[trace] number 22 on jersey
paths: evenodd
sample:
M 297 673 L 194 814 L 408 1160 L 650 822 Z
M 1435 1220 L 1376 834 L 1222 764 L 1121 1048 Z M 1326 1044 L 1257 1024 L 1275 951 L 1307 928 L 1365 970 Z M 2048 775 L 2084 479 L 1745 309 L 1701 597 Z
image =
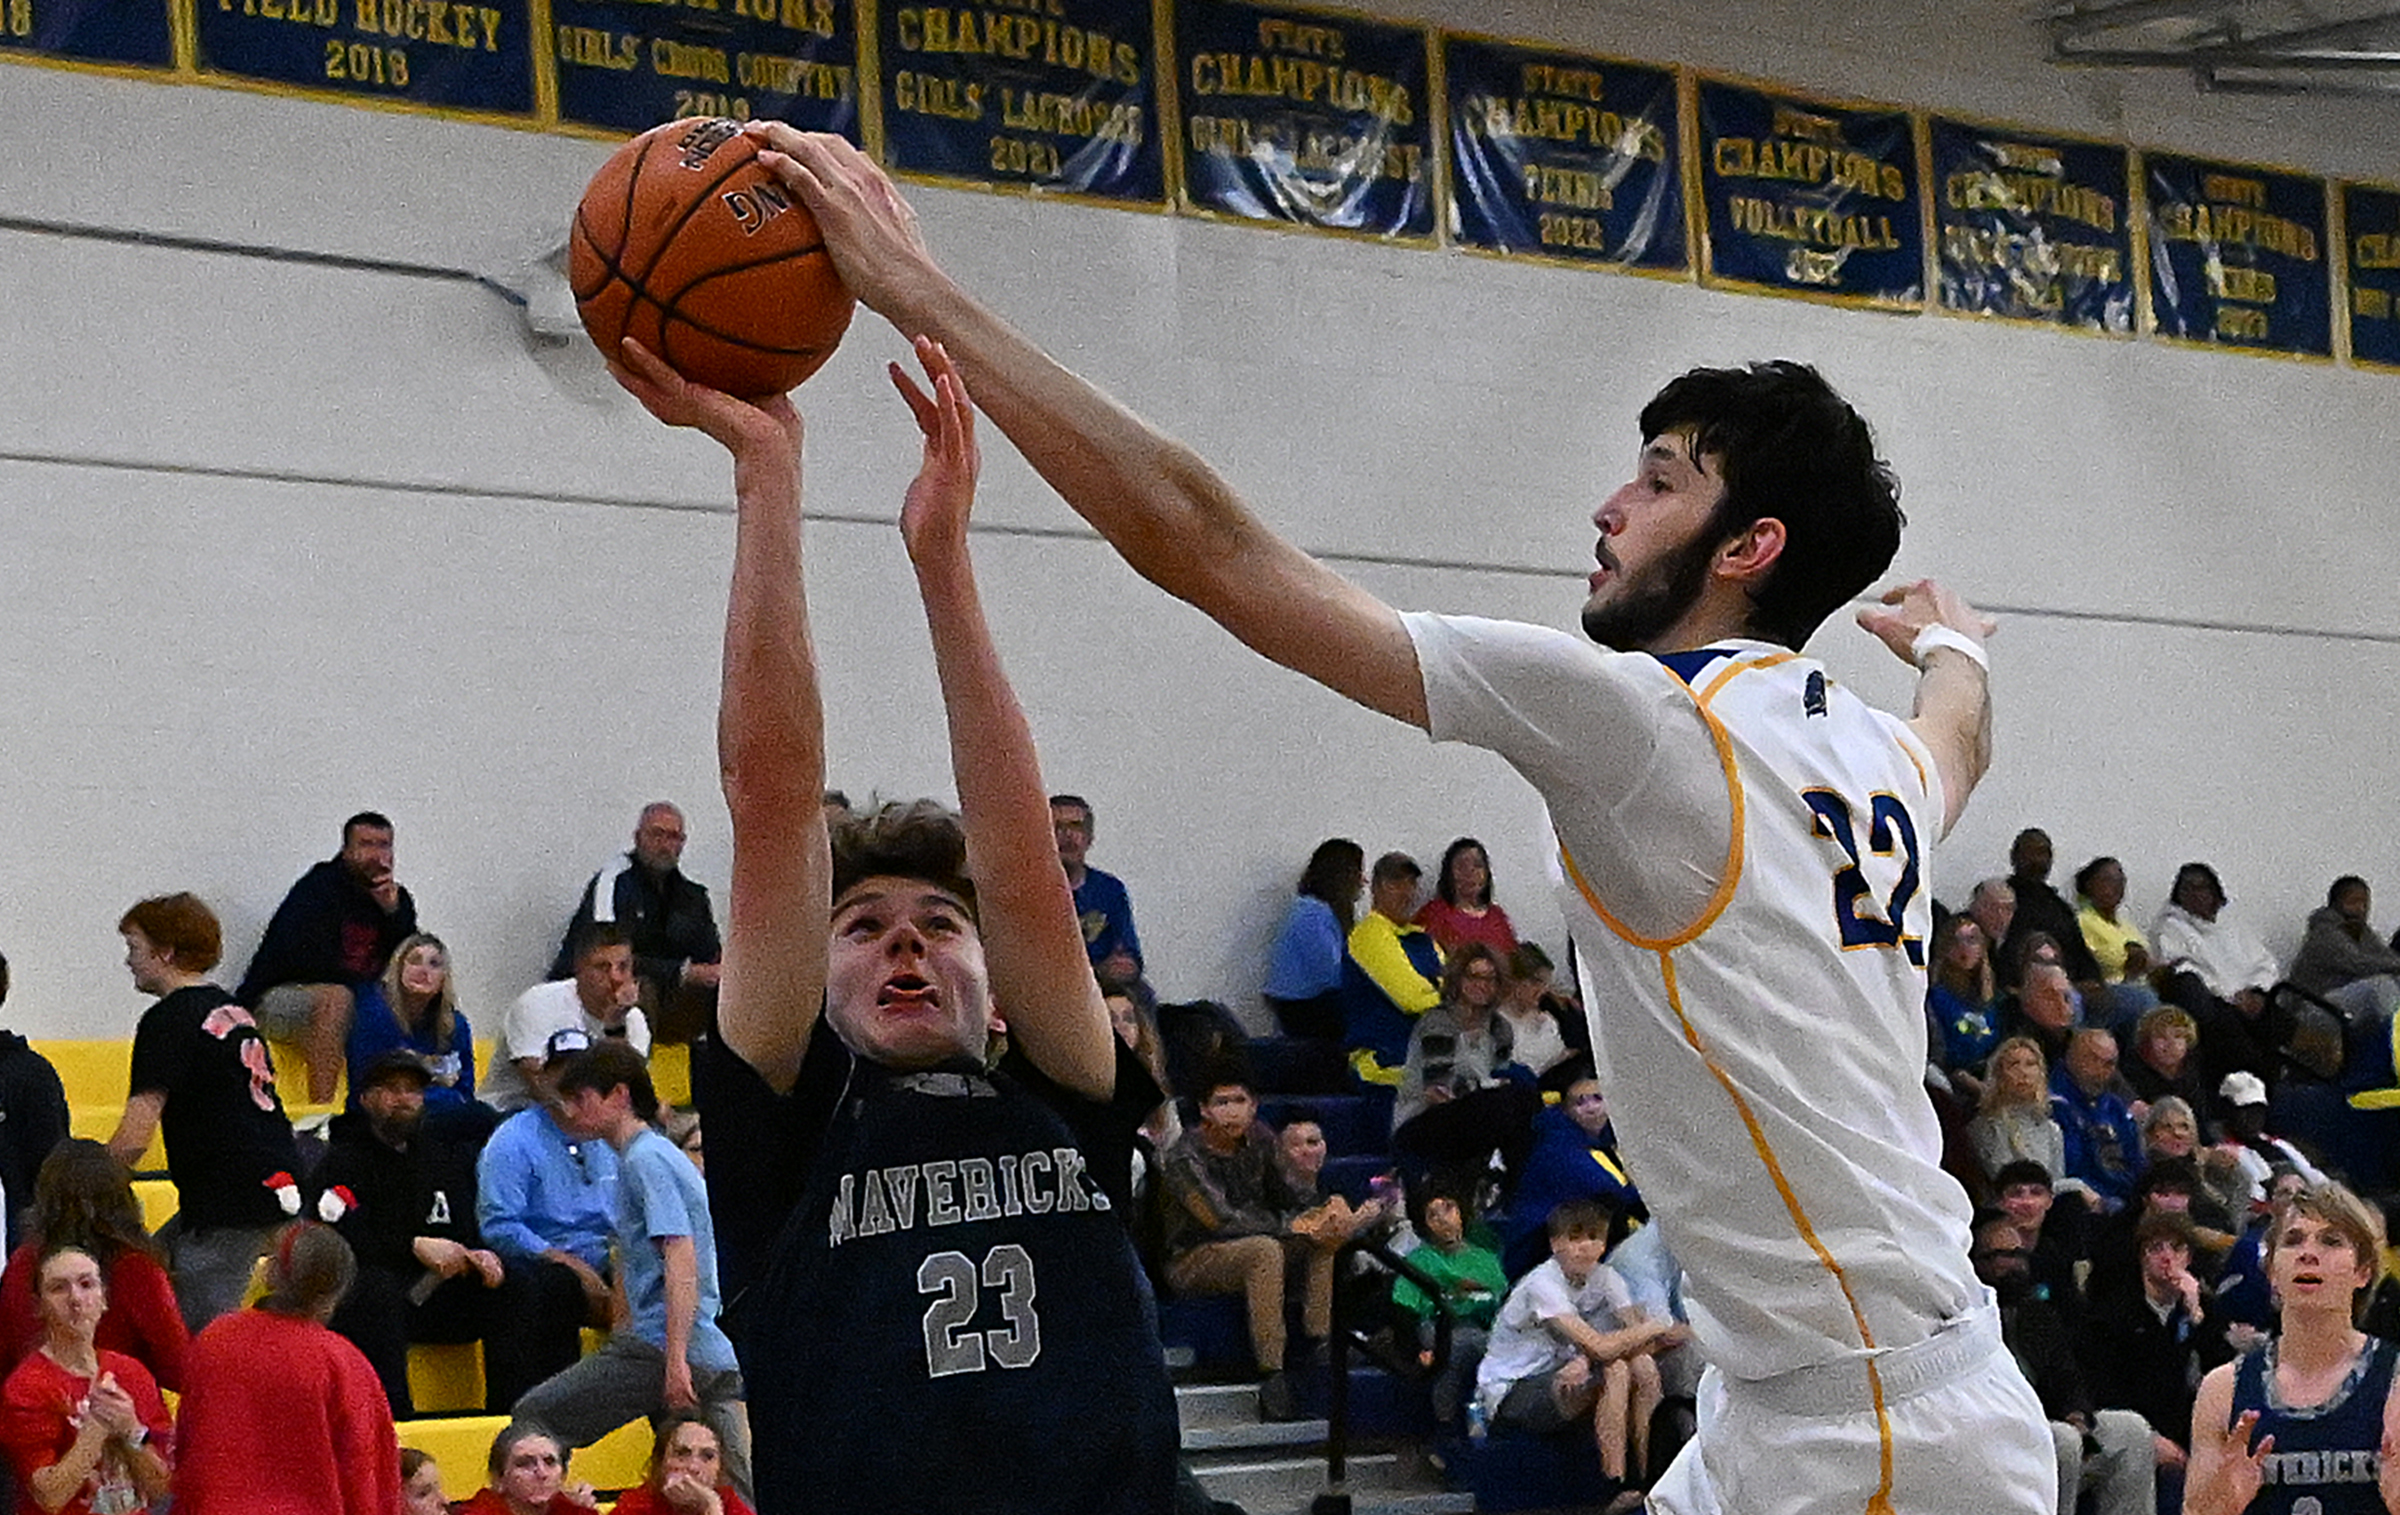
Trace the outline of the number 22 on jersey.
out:
M 1867 810 L 1866 854 L 1862 854 L 1852 804 L 1845 796 L 1828 789 L 1809 789 L 1800 795 L 1813 815 L 1813 834 L 1835 843 L 1843 858 L 1832 874 L 1832 906 L 1843 949 L 1899 948 L 1913 967 L 1925 966 L 1923 941 L 1905 931 L 1906 912 L 1921 885 L 1920 849 L 1912 818 L 1897 797 L 1886 792 L 1873 795 Z M 1899 860 L 1889 890 L 1879 895 L 1866 874 L 1868 857 Z M 1878 874 L 1892 871 L 1878 863 Z

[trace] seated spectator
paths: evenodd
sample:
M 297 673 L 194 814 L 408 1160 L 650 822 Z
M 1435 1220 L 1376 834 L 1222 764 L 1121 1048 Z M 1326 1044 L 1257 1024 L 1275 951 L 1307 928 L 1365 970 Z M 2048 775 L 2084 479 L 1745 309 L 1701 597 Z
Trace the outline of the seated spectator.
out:
M 2003 1339 L 2041 1401 L 2051 1426 L 2059 1466 L 2059 1512 L 2075 1512 L 2083 1495 L 2092 1496 L 2091 1515 L 2148 1515 L 2155 1507 L 2153 1485 L 2157 1454 L 2151 1429 L 2136 1412 L 2097 1408 L 2072 1347 L 2073 1334 L 2066 1315 L 2048 1300 L 2035 1296 L 2030 1267 L 2030 1249 L 2006 1213 L 1985 1212 L 1974 1219 L 1971 1260 L 1977 1275 L 1997 1296 Z
M 1437 875 L 1434 898 L 1424 904 L 1413 919 L 1430 933 L 1446 958 L 1467 943 L 1482 943 L 1504 963 L 1519 943 L 1507 914 L 1492 898 L 1492 883 L 1487 850 L 1473 837 L 1459 837 L 1446 848 Z
M 1935 1066 L 1948 1078 L 1954 1091 L 1966 1101 L 1979 1101 L 1985 1090 L 1980 1073 L 2001 1039 L 2001 1005 L 1997 979 L 1981 927 L 1971 916 L 1953 916 L 1935 933 L 1934 956 L 1928 978 L 1928 1014 L 1936 1033 L 1932 1048 Z
M 1415 1021 L 1441 1002 L 1442 955 L 1429 933 L 1412 922 L 1421 870 L 1407 854 L 1394 852 L 1377 859 L 1370 880 L 1370 910 L 1349 933 L 1343 967 L 1344 1042 L 1354 1075 L 1365 1084 L 1397 1089 Z
M 1442 1002 L 1419 1019 L 1412 1032 L 1393 1109 L 1392 1149 L 1410 1186 L 1432 1173 L 1481 1170 L 1497 1152 L 1508 1185 L 1523 1171 L 1540 1102 L 1529 1077 L 1513 1064 L 1513 1037 L 1507 1021 L 1496 1013 L 1502 978 L 1500 958 L 1481 942 L 1469 942 L 1450 958 L 1445 970 Z
M 1294 899 L 1271 947 L 1263 996 L 1285 1036 L 1333 1040 L 1343 1036 L 1342 970 L 1346 941 L 1354 923 L 1357 901 L 1365 886 L 1363 849 L 1347 837 L 1321 841 L 1306 864 Z
M 1096 834 L 1095 813 L 1089 802 L 1076 794 L 1051 795 L 1049 802 L 1060 861 L 1066 874 L 1094 972 L 1129 988 L 1142 984 L 1145 965 L 1128 893 L 1120 878 L 1087 864 L 1088 849 Z
M 589 1048 L 590 1040 L 579 1028 L 553 1033 L 542 1069 L 535 1076 L 537 1102 L 500 1123 L 477 1160 L 476 1220 L 484 1243 L 510 1266 L 522 1266 L 533 1276 L 538 1310 L 546 1319 L 553 1308 L 573 1314 L 573 1301 L 581 1300 L 580 1324 L 601 1327 L 610 1321 L 609 1244 L 614 1232 L 618 1165 L 615 1152 L 604 1142 L 578 1138 L 566 1130 L 555 1103 L 553 1081 L 567 1059 Z
M 2200 1029 L 2200 1047 L 2212 1079 L 2237 1070 L 2265 1075 L 2282 1040 L 2266 995 L 2279 976 L 2275 959 L 2242 923 L 2223 914 L 2228 900 L 2214 868 L 2194 861 L 2180 867 L 2155 933 L 2156 954 L 2166 975 L 2160 988 L 2164 998 L 2191 1012 Z
M 137 1023 L 131 1054 L 129 1097 L 108 1151 L 128 1168 L 140 1158 L 162 1126 L 179 1210 L 159 1231 L 186 1323 L 194 1332 L 241 1303 L 255 1264 L 277 1227 L 298 1211 L 298 1150 L 275 1084 L 271 1055 L 250 1012 L 205 977 L 219 958 L 221 935 L 217 918 L 199 898 L 182 893 L 139 901 L 119 922 L 135 989 L 158 997 Z
M 1640 1508 L 1632 1471 L 1648 1467 L 1648 1424 L 1662 1397 L 1656 1356 L 1686 1340 L 1687 1330 L 1671 1321 L 1651 1318 L 1635 1305 L 1623 1279 L 1601 1266 L 1613 1217 L 1598 1202 L 1580 1201 L 1561 1206 L 1546 1221 L 1552 1256 L 1518 1282 L 1499 1311 L 1478 1375 L 1477 1392 L 1491 1427 L 1544 1435 L 1581 1423 L 1590 1424 L 1603 1474 L 1620 1490 L 1609 1511 Z
M 1586 1069 L 1566 1090 L 1558 1106 L 1544 1106 L 1534 1120 L 1535 1137 L 1502 1222 L 1502 1258 L 1510 1277 L 1520 1277 L 1539 1265 L 1548 1253 L 1546 1219 L 1558 1206 L 1573 1200 L 1598 1200 L 1614 1215 L 1637 1221 L 1648 1214 L 1618 1154 L 1607 1101 L 1600 1085 Z
M 1969 1140 L 1984 1173 L 1995 1180 L 2002 1168 L 2019 1161 L 2037 1162 L 2052 1181 L 2066 1174 L 2065 1136 L 2059 1123 L 2052 1115 L 2049 1073 L 2038 1044 L 2030 1038 L 2019 1036 L 2002 1041 L 1991 1055 L 1978 1111 L 1966 1128 Z
M 1963 914 L 1974 920 L 1983 933 L 1988 957 L 1995 967 L 2000 989 L 2005 993 L 2018 988 L 2015 970 L 2017 959 L 2005 951 L 2014 922 L 2016 903 L 2014 890 L 2006 878 L 1996 876 L 1979 881 L 1972 891 Z
M 400 1469 L 402 1477 L 402 1515 L 450 1515 L 451 1505 L 445 1496 L 439 1468 L 430 1454 L 417 1447 L 402 1447 L 400 1454 Z
M 2180 1097 L 2168 1095 L 2149 1105 L 2140 1119 L 2146 1164 L 2154 1166 L 2162 1160 L 2191 1161 L 2198 1180 L 2191 1211 L 2202 1230 L 2235 1233 L 2249 1210 L 2248 1185 L 2234 1151 L 2222 1145 L 2203 1145 L 2194 1109 Z M 2222 1256 L 2224 1245 L 2214 1245 L 2215 1254 Z
M 2136 1025 L 2131 1044 L 2121 1063 L 2121 1074 L 2137 1098 L 2147 1103 L 2173 1097 L 2182 1100 L 2196 1112 L 2208 1103 L 2208 1083 L 2197 1051 L 2198 1026 L 2189 1013 L 2174 1005 L 2163 1005 L 2146 1013 Z
M 2219 1275 L 2217 1295 L 2232 1345 L 2242 1352 L 2258 1346 L 2276 1326 L 2276 1309 L 2266 1271 L 2268 1241 L 2291 1201 L 2309 1187 L 2306 1179 L 2288 1165 L 2278 1166 L 2268 1181 L 2266 1201 L 2253 1208 Z
M 21 1218 L 27 1196 L 33 1194 L 37 1173 L 54 1147 L 69 1134 L 69 1110 L 59 1075 L 49 1061 L 17 1032 L 0 1030 L 0 1212 L 5 1214 L 6 1244 L 11 1250 L 23 1240 Z M 10 985 L 8 960 L 0 953 L 0 1005 L 5 1005 Z
M 2302 944 L 2292 962 L 2287 978 L 2297 987 L 2339 1005 L 2349 1019 L 2373 1018 L 2389 1022 L 2400 1003 L 2400 949 L 2386 943 L 2370 926 L 2371 891 L 2365 880 L 2348 874 L 2330 885 L 2326 906 L 2309 915 Z
M 2092 1191 L 2102 1211 L 2114 1212 L 2131 1199 L 2144 1164 L 2139 1131 L 2127 1103 L 2116 1090 L 2119 1054 L 2114 1036 L 2103 1030 L 2088 1028 L 2073 1033 L 2065 1058 L 2051 1074 L 2052 1114 L 2063 1134 L 2065 1176 L 2082 1181 Z
M 2003 1037 L 2021 1037 L 2031 1040 L 2053 1070 L 2065 1057 L 2070 1037 L 2079 1022 L 2079 1009 L 2065 970 L 2054 963 L 2036 962 L 2027 967 L 2022 985 L 2013 1001 L 2004 1005 L 2002 1027 Z
M 2078 1271 L 2089 1265 L 2087 1210 L 2080 1194 L 2066 1196 L 2064 1204 L 2038 1163 L 2020 1159 L 2005 1165 L 1993 1177 L 1999 1210 L 2009 1218 L 2028 1257 L 2028 1297 L 2042 1300 L 2055 1307 L 2071 1326 L 2080 1325 L 2082 1302 Z
M 1425 1240 L 1406 1255 L 1404 1260 L 1433 1279 L 1440 1298 L 1447 1303 L 1453 1320 L 1448 1355 L 1430 1385 L 1436 1423 L 1446 1428 L 1457 1425 L 1465 1393 L 1472 1389 L 1494 1320 L 1510 1287 L 1497 1254 L 1467 1240 L 1464 1209 L 1456 1195 L 1436 1190 L 1425 1202 L 1420 1230 Z M 1420 1361 L 1430 1364 L 1437 1337 L 1435 1297 L 1405 1274 L 1393 1282 L 1393 1306 L 1416 1321 Z
M 234 998 L 253 1011 L 267 1036 L 299 1045 L 309 1064 L 308 1102 L 328 1104 L 335 1095 L 357 990 L 382 973 L 396 944 L 418 931 L 414 898 L 393 878 L 394 832 L 388 817 L 366 810 L 343 822 L 341 849 L 334 858 L 316 864 L 293 884 L 271 918 Z
M 2079 936 L 2099 969 L 2098 991 L 2087 1002 L 2087 1014 L 2097 1023 L 2121 1032 L 2159 1004 L 2147 980 L 2152 965 L 2147 940 L 2123 909 L 2127 878 L 2119 860 L 2106 856 L 2093 859 L 2074 875 L 2080 903 L 2075 918 Z
M 1590 1033 L 1579 1010 L 1551 992 L 1554 970 L 1552 960 L 1540 946 L 1524 941 L 1504 959 L 1504 992 L 1497 1011 L 1512 1032 L 1513 1060 L 1536 1075 L 1545 1092 L 1561 1091 L 1589 1063 Z
M 2295 1196 L 2272 1234 L 2267 1266 L 2278 1303 L 2279 1332 L 2258 1351 L 2212 1369 L 2201 1383 L 2194 1410 L 2186 1509 L 2192 1515 L 2233 1515 L 2260 1507 L 2310 1511 L 2389 1510 L 2393 1504 L 2394 1396 L 2395 1345 L 2357 1329 L 2358 1308 L 2381 1271 L 2382 1228 L 2374 1212 L 2340 1185 L 2324 1185 Z M 2271 1482 L 2275 1503 L 2261 1501 Z
M 2088 998 L 2103 977 L 2098 964 L 2086 946 L 2077 923 L 2075 908 L 2048 882 L 2054 865 L 2054 850 L 2049 836 L 2039 828 L 2026 828 L 2014 838 L 2010 851 L 2011 874 L 2008 879 L 2015 905 L 2009 931 L 2000 948 L 2003 958 L 2023 962 L 2024 939 L 2037 933 L 2049 936 L 2059 945 L 2062 966 L 2079 992 Z
M 573 978 L 537 984 L 518 997 L 504 1019 L 485 1078 L 482 1099 L 504 1114 L 513 1114 L 533 1102 L 533 1078 L 555 1033 L 570 1029 L 581 1031 L 595 1045 L 604 1039 L 620 1037 L 646 1058 L 652 1041 L 646 1014 L 639 1008 L 631 945 L 621 926 L 599 922 L 588 928 L 576 948 Z
M 518 1421 L 504 1428 L 495 1438 L 488 1459 L 488 1485 L 458 1509 L 460 1515 L 585 1515 L 597 1507 L 597 1497 L 588 1483 L 567 1484 L 568 1452 L 556 1438 L 538 1426 Z
M 749 1445 L 741 1375 L 730 1339 L 718 1324 L 720 1301 L 714 1234 L 701 1174 L 653 1127 L 660 1107 L 642 1057 L 623 1042 L 605 1041 L 569 1059 L 556 1078 L 557 1098 L 567 1131 L 579 1140 L 603 1140 L 619 1157 L 614 1251 L 628 1313 L 601 1348 L 524 1393 L 513 1413 L 552 1430 L 567 1449 L 585 1447 L 636 1416 L 654 1416 L 695 1404 L 718 1432 L 728 1480 L 741 1489 L 750 1486 Z
M 707 889 L 679 871 L 686 840 L 685 816 L 676 805 L 661 800 L 647 805 L 639 816 L 631 850 L 597 872 L 587 884 L 562 938 L 548 977 L 559 981 L 575 975 L 578 942 L 593 924 L 615 924 L 624 930 L 631 949 L 640 1002 L 657 1024 L 660 1041 L 686 1042 L 710 1023 L 720 968 L 721 944 Z
M 2130 1293 L 2092 1299 L 2081 1341 L 2085 1368 L 2099 1406 L 2139 1413 L 2151 1428 L 2159 1469 L 2179 1474 L 2186 1464 L 2193 1413 L 2194 1388 L 2203 1373 L 2229 1356 L 2221 1323 L 2192 1269 L 2192 1239 L 2189 1218 L 2171 1211 L 2144 1215 L 2134 1234 L 2140 1288 Z
M 349 1084 L 348 1110 L 356 1112 L 365 1069 L 390 1051 L 404 1051 L 419 1057 L 431 1080 L 425 1094 L 426 1119 L 437 1131 L 472 1142 L 480 1142 L 493 1125 L 490 1108 L 475 1099 L 475 1053 L 472 1027 L 457 1005 L 447 948 L 439 938 L 421 932 L 400 942 L 381 976 L 360 987 L 346 1049 Z
M 2312 1186 L 2330 1182 L 2326 1174 L 2306 1153 L 2286 1139 L 2269 1134 L 2265 1128 L 2269 1110 L 2267 1090 L 2262 1080 L 2248 1072 L 2228 1073 L 2219 1085 L 2222 1135 L 2249 1184 L 2249 1198 L 2253 1204 L 2264 1200 L 2266 1183 L 2275 1164 L 2288 1164 Z
M 109 1306 L 101 1264 L 80 1248 L 62 1247 L 46 1251 L 36 1276 L 43 1332 L 40 1344 L 10 1371 L 0 1392 L 0 1440 L 16 1476 L 16 1486 L 35 1509 L 58 1515 L 114 1515 L 156 1504 L 170 1492 L 173 1428 L 158 1385 L 137 1359 L 97 1346 L 97 1329 Z
M 1333 1255 L 1296 1232 L 1294 1223 L 1314 1206 L 1314 1195 L 1297 1190 L 1278 1159 L 1278 1141 L 1256 1117 L 1256 1100 L 1245 1082 L 1220 1078 L 1206 1091 L 1199 1108 L 1199 1120 L 1167 1154 L 1169 1287 L 1188 1295 L 1241 1293 L 1246 1299 L 1251 1346 L 1262 1382 L 1259 1404 L 1268 1419 L 1291 1419 L 1297 1412 L 1295 1395 L 1284 1373 L 1286 1358 L 1285 1300 L 1288 1280 L 1295 1275 L 1304 1280 L 1303 1331 L 1317 1341 L 1330 1334 Z
M 415 1416 L 406 1363 L 411 1342 L 483 1342 L 486 1413 L 505 1414 L 524 1391 L 580 1357 L 581 1291 L 541 1293 L 530 1264 L 510 1268 L 484 1244 L 476 1225 L 476 1153 L 431 1131 L 425 1120 L 425 1093 L 430 1075 L 416 1053 L 392 1049 L 368 1064 L 353 1087 L 361 1108 L 334 1118 L 328 1151 L 314 1177 L 320 1215 L 350 1243 L 358 1263 L 356 1281 L 329 1324 L 364 1354 L 382 1381 L 395 1418 Z
M 1142 1134 L 1156 1152 L 1172 1144 L 1181 1129 L 1173 1092 L 1167 1077 L 1166 1051 L 1155 1014 L 1128 993 L 1111 993 L 1104 996 L 1112 1027 L 1120 1043 L 1137 1056 L 1159 1086 L 1163 1099 L 1141 1127 Z
M 299 1221 L 278 1231 L 268 1259 L 268 1292 L 255 1306 L 224 1316 L 193 1341 L 176 1429 L 175 1515 L 387 1515 L 399 1505 L 401 1485 L 396 1433 L 384 1395 L 371 1367 L 354 1346 L 326 1327 L 355 1273 L 349 1246 L 329 1227 Z
M 614 1504 L 615 1515 L 756 1515 L 733 1485 L 721 1481 L 722 1451 L 715 1432 L 706 1420 L 687 1410 L 676 1410 L 659 1419 L 645 1482 L 625 1492 Z
M 1377 1194 L 1354 1208 L 1343 1194 L 1326 1194 L 1322 1176 L 1329 1152 L 1322 1125 L 1314 1113 L 1304 1107 L 1287 1113 L 1276 1133 L 1276 1160 L 1291 1192 L 1308 1206 L 1292 1223 L 1292 1230 L 1325 1251 L 1334 1251 L 1356 1235 L 1387 1219 L 1383 1191 L 1387 1186 L 1386 1175 L 1373 1180 Z
M 126 1171 L 99 1142 L 71 1137 L 54 1150 L 32 1186 L 25 1241 L 12 1251 L 0 1279 L 0 1372 L 20 1361 L 37 1344 L 41 1332 L 36 1277 L 41 1257 L 69 1246 L 93 1257 L 100 1265 L 110 1307 L 98 1323 L 97 1346 L 140 1362 L 162 1389 L 180 1392 L 189 1334 L 157 1247 L 146 1229 Z
M 2235 1238 L 2228 1219 L 2217 1213 L 2203 1219 L 2195 1215 L 2195 1201 L 2202 1191 L 2196 1165 L 2190 1157 L 2164 1157 L 2144 1171 L 2125 1210 L 2097 1221 L 2091 1231 L 2092 1266 L 2085 1283 L 2086 1298 L 2098 1303 L 2135 1294 L 2140 1254 L 2133 1237 L 2144 1219 L 2157 1214 L 2175 1214 L 2189 1222 L 2190 1266 L 2205 1288 L 2211 1285 Z

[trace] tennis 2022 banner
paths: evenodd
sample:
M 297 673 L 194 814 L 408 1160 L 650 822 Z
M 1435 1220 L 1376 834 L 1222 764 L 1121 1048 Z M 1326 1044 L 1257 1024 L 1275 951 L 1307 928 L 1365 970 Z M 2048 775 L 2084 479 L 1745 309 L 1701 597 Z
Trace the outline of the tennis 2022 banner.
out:
M 2327 256 L 2326 182 L 2318 177 L 2154 152 L 2141 159 L 2155 331 L 2169 340 L 2288 356 L 2331 357 L 2331 271 Z
M 1893 310 L 1921 310 L 1924 299 L 1924 261 L 1913 118 L 1904 110 L 1825 101 L 1733 81 L 1702 78 L 1697 85 L 1697 177 L 1703 214 L 1701 277 L 1710 284 Z
M 1450 143 L 1450 232 L 1460 245 L 1490 251 L 1655 272 L 1683 272 L 1689 265 L 1681 165 L 1677 77 L 1673 70 L 1503 42 L 1450 35 L 1443 42 Z
M 2132 333 L 2137 303 L 2131 217 L 2126 214 L 2130 156 L 2125 148 L 1936 116 L 1927 123 L 1935 214 L 1938 302 L 1947 311 L 2117 334 Z

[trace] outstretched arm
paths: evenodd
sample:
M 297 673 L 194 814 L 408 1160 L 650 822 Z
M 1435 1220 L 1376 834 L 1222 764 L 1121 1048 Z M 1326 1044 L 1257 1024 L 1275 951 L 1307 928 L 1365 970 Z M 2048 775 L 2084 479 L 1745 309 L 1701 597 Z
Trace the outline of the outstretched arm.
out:
M 1414 649 L 1396 611 L 1270 532 L 1206 463 L 1043 353 L 950 281 L 927 255 L 912 213 L 882 171 L 844 139 L 762 122 L 751 129 L 772 147 L 760 159 L 798 192 L 816 216 L 837 266 L 855 294 L 912 338 L 929 335 L 942 342 L 973 381 L 978 403 L 1052 487 L 1143 576 L 1212 617 L 1252 649 L 1362 704 L 1422 728 L 1428 719 Z
M 1943 831 L 1947 834 L 1962 814 L 1970 794 L 1989 766 L 1992 744 L 1992 714 L 1988 677 L 1983 663 L 1956 646 L 1928 645 L 1921 660 L 1915 649 L 1918 637 L 1931 627 L 1942 626 L 1980 649 L 1996 628 L 1996 622 L 1935 581 L 1922 580 L 1885 591 L 1880 605 L 1859 612 L 1858 623 L 1921 672 L 1911 727 L 1933 755 L 1944 789 Z
M 1027 1055 L 1053 1081 L 1096 1100 L 1114 1092 L 1115 1043 L 1062 870 L 1032 735 L 993 646 L 967 550 L 967 529 L 979 468 L 971 400 L 943 346 L 919 336 L 914 347 L 933 390 L 928 394 L 896 363 L 889 371 L 926 436 L 923 462 L 902 506 L 901 526 L 925 608 L 947 717 L 952 764 L 968 841 L 980 927 L 994 1002 Z
M 822 1005 L 829 913 L 830 861 L 821 801 L 824 768 L 822 703 L 807 618 L 801 571 L 800 419 L 785 396 L 750 404 L 691 384 L 630 340 L 612 372 L 659 420 L 704 431 L 732 452 L 737 512 L 733 573 L 726 620 L 718 728 L 721 780 L 733 827 L 727 935 L 718 1000 L 719 1032 L 725 1045 L 779 1091 L 791 1087 Z

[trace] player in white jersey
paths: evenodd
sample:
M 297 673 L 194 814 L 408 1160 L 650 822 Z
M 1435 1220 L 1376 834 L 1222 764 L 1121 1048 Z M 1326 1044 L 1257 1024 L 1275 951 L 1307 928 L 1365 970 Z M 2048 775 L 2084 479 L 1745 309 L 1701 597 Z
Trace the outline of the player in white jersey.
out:
M 1638 473 L 1600 505 L 1583 640 L 1541 627 L 1398 613 L 1270 533 L 1207 465 L 1050 359 L 950 281 L 929 257 L 892 182 L 848 142 L 761 123 L 762 159 L 807 200 L 851 289 L 905 333 L 939 338 L 973 377 L 979 402 L 1041 474 L 1145 576 L 1209 614 L 1260 653 L 1398 720 L 1501 752 L 1549 801 L 1567 869 L 1567 905 L 1596 1006 L 1595 1041 L 1630 1165 L 1682 1265 L 1707 1374 L 1698 1436 L 1651 1496 L 1669 1515 L 2047 1511 L 2056 1499 L 2053 1448 L 2040 1407 L 2001 1344 L 1994 1310 L 1967 1263 L 1967 1202 L 1936 1165 L 1938 1136 L 1922 1091 L 1926 851 L 1950 828 L 1988 761 L 1987 619 L 1931 581 L 1892 590 L 1860 622 L 1922 674 L 1908 722 L 1871 711 L 1793 650 L 1887 569 L 1899 542 L 1897 492 L 1863 421 L 1810 369 L 1787 363 L 1686 374 L 1643 410 Z

